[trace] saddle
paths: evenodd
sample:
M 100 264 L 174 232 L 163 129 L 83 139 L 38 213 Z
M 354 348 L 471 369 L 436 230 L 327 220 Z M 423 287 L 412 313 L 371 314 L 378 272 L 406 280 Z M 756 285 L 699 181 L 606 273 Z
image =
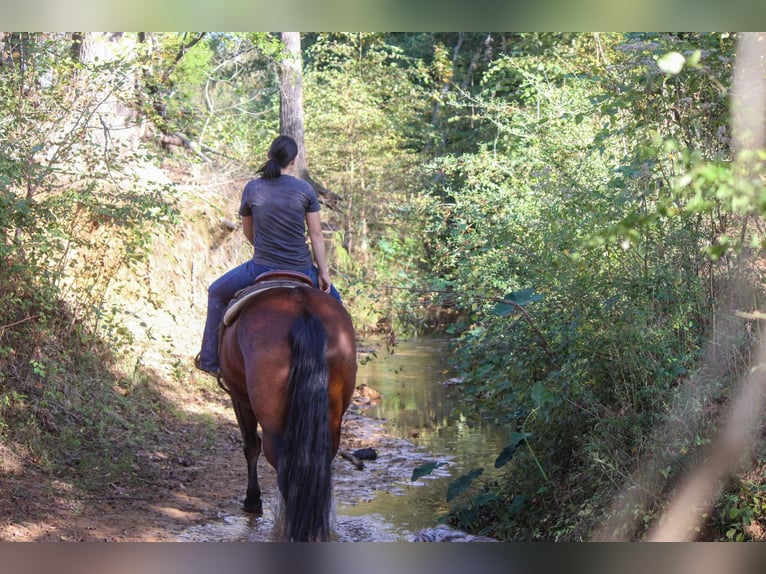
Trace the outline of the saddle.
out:
M 285 287 L 294 288 L 302 286 L 308 286 L 313 287 L 313 281 L 309 276 L 301 272 L 284 270 L 278 270 L 264 273 L 258 276 L 255 280 L 253 284 L 237 292 L 234 297 L 225 310 L 222 322 L 222 327 L 228 326 L 235 320 L 250 298 L 261 292 L 278 287 Z

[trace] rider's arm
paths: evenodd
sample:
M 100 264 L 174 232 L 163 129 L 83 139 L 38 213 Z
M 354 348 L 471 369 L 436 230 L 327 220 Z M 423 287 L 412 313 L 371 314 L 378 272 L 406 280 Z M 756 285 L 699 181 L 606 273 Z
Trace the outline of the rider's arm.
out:
M 320 211 L 306 213 L 306 219 L 308 231 L 311 242 L 312 249 L 318 270 L 320 287 L 325 291 L 329 292 L 331 285 L 328 264 L 327 266 L 326 254 L 323 235 L 321 227 Z

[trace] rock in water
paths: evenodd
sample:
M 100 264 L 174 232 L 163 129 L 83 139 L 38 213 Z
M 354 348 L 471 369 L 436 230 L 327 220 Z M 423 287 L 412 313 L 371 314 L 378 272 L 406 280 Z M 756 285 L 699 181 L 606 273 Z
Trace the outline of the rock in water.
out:
M 374 448 L 362 448 L 352 452 L 353 456 L 360 460 L 376 460 L 378 455 Z
M 485 536 L 473 535 L 457 530 L 445 525 L 438 525 L 438 526 L 421 530 L 412 539 L 413 542 L 498 542 L 497 540 Z

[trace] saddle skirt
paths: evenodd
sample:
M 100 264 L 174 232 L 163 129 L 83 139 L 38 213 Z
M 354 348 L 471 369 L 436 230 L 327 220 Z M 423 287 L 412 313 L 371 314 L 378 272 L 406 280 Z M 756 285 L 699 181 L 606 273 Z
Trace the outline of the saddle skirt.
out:
M 253 284 L 237 292 L 234 297 L 225 310 L 222 322 L 223 327 L 229 326 L 236 319 L 238 315 L 252 297 L 264 291 L 278 287 L 285 287 L 294 288 L 307 285 L 313 287 L 313 283 L 311 279 L 308 275 L 295 271 L 279 270 L 264 273 L 258 276 Z

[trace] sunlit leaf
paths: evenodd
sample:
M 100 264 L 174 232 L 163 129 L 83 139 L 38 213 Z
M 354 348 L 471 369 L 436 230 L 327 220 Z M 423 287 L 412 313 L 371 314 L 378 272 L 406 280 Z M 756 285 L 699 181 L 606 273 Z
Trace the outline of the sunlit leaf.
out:
M 681 72 L 687 59 L 680 53 L 675 51 L 671 51 L 663 55 L 657 60 L 657 64 L 660 69 L 666 73 L 675 75 Z
M 697 49 L 686 59 L 686 65 L 694 67 L 700 66 L 699 65 L 702 53 L 701 50 Z

